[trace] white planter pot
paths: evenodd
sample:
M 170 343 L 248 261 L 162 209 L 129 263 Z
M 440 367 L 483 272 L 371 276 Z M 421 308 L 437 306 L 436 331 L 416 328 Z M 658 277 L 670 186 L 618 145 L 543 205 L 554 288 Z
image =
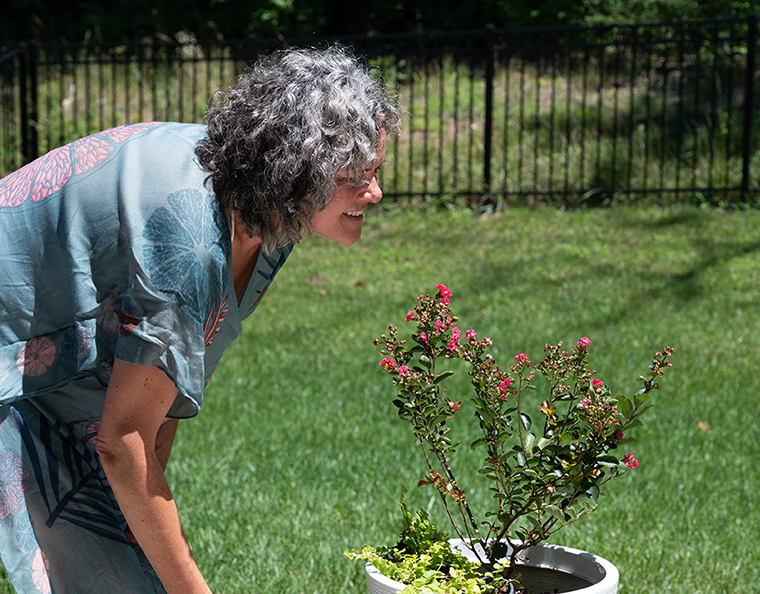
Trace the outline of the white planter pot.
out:
M 540 544 L 523 551 L 525 560 L 515 572 L 523 574 L 522 582 L 528 594 L 538 594 L 545 592 L 572 594 L 614 594 L 618 590 L 619 572 L 613 564 L 602 558 L 580 550 L 549 544 Z M 402 591 L 405 585 L 381 574 L 372 564 L 368 563 L 366 569 L 368 590 L 368 594 L 391 594 Z M 471 560 L 477 560 L 472 553 L 458 540 L 451 540 L 452 546 Z

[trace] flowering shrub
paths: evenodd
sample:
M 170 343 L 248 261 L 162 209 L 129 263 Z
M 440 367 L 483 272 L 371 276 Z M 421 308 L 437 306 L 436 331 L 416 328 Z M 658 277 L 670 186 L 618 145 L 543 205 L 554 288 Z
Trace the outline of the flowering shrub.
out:
M 457 537 L 471 541 L 473 551 L 483 563 L 492 569 L 512 545 L 504 576 L 509 580 L 515 561 L 523 550 L 547 539 L 553 532 L 595 510 L 603 483 L 640 464 L 623 446 L 633 441 L 628 432 L 641 424 L 640 416 L 652 405 L 647 402 L 669 363 L 673 349 L 668 347 L 655 354 L 649 372 L 639 377 L 641 388 L 633 397 L 613 396 L 608 385 L 589 368 L 589 339 L 583 336 L 568 353 L 561 345 L 545 345 L 545 358 L 536 364 L 523 353 L 516 355 L 507 369 L 498 365 L 489 350 L 493 342 L 471 330 L 462 331 L 450 309 L 451 291 L 439 284 L 437 294 L 419 296 L 416 307 L 406 314 L 406 321 L 417 324 L 409 340 L 402 339 L 394 326 L 374 343 L 382 348 L 381 368 L 390 375 L 398 393 L 394 401 L 400 417 L 409 421 L 423 451 L 427 467 L 419 486 L 437 489 Z M 438 370 L 442 359 L 460 359 L 468 364 L 474 396 L 469 399 L 481 430 L 470 446 L 484 451 L 479 473 L 489 484 L 493 497 L 491 507 L 484 514 L 476 515 L 452 469 L 451 458 L 458 444 L 451 440 L 447 421 L 463 411 L 462 402 L 449 397 L 442 383 L 454 372 Z M 544 397 L 534 397 L 536 373 L 548 379 L 548 394 Z

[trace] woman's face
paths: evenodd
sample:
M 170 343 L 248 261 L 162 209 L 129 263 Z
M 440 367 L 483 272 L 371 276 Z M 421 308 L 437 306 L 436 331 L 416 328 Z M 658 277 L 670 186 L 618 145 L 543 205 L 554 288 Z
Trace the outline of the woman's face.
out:
M 312 222 L 312 232 L 320 236 L 346 244 L 353 244 L 360 239 L 363 216 L 363 212 L 370 204 L 379 202 L 382 198 L 382 192 L 378 184 L 377 173 L 384 161 L 385 155 L 386 135 L 382 130 L 377 152 L 377 159 L 366 169 L 360 175 L 360 183 L 357 185 L 346 179 L 345 174 L 339 172 L 336 182 L 337 186 L 335 192 L 325 208 L 321 211 L 316 212 Z

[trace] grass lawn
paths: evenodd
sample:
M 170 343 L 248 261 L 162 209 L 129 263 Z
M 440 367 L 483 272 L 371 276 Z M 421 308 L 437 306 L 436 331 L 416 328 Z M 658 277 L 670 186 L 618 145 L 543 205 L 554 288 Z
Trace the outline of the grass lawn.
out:
M 391 323 L 400 325 L 418 293 L 434 291 L 439 281 L 453 290 L 452 306 L 463 330 L 473 328 L 495 340 L 494 356 L 505 364 L 520 351 L 537 361 L 545 342 L 572 344 L 582 336 L 590 337 L 593 366 L 614 391 L 634 392 L 653 352 L 666 344 L 675 347 L 674 366 L 653 398 L 656 404 L 631 447 L 641 466 L 608 485 L 598 511 L 556 536 L 555 542 L 591 551 L 613 561 L 621 571 L 621 592 L 752 593 L 759 591 L 760 477 L 760 422 L 754 414 L 760 392 L 760 211 L 733 213 L 686 209 L 629 208 L 570 212 L 551 210 L 510 210 L 486 219 L 455 211 L 441 212 L 398 210 L 368 217 L 362 242 L 349 248 L 312 237 L 296 249 L 239 340 L 231 346 L 206 392 L 204 410 L 198 418 L 181 424 L 168 474 L 196 559 L 215 593 L 359 594 L 364 591 L 363 567 L 342 557 L 345 549 L 396 542 L 399 490 L 405 484 L 409 508 L 430 506 L 434 520 L 446 524 L 432 491 L 414 488 L 422 470 L 416 444 L 392 407 L 393 386 L 379 368 L 380 351 L 370 343 Z M 448 379 L 453 400 L 466 400 L 467 376 Z M 463 485 L 476 508 L 488 492 Z M 6 577 L 0 592 L 12 592 Z

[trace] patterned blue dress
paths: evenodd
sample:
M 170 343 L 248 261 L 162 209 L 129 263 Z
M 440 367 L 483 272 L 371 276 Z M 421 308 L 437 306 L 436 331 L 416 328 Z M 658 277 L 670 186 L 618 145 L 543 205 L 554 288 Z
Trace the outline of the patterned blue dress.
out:
M 125 523 L 94 449 L 103 401 L 115 358 L 162 369 L 174 382 L 179 393 L 168 414 L 172 418 L 191 418 L 200 412 L 204 390 L 224 350 L 242 330 L 241 323 L 256 307 L 293 246 L 260 255 L 249 285 L 238 303 L 230 267 L 231 241 L 227 219 L 215 196 L 203 186 L 207 175 L 196 162 L 193 148 L 206 132 L 203 126 L 171 123 L 151 123 L 117 127 L 79 140 L 51 152 L 0 181 L 0 556 L 18 592 L 147 593 L 164 591 L 141 551 L 124 538 Z

